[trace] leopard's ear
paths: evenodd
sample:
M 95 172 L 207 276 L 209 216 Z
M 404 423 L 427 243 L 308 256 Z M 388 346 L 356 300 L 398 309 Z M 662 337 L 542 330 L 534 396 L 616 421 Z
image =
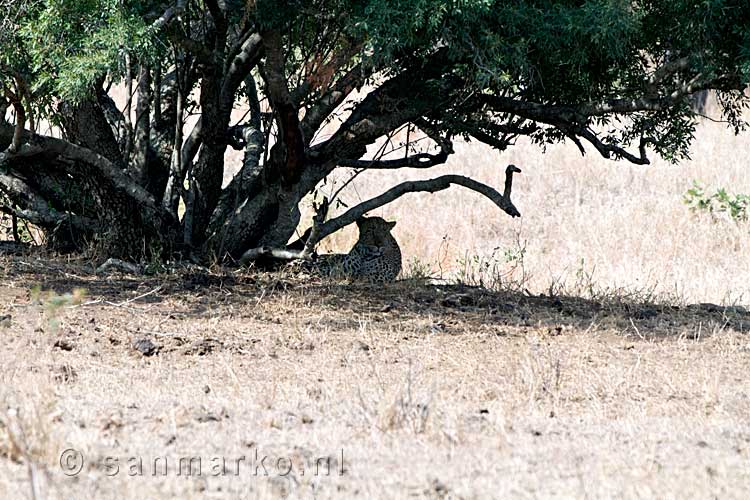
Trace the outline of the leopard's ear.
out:
M 395 227 L 396 223 L 396 221 L 390 221 L 386 223 L 389 225 L 389 229 L 393 229 Z

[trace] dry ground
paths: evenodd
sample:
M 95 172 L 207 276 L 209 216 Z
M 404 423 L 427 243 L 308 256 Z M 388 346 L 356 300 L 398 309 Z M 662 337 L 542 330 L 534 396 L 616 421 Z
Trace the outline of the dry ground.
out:
M 681 198 L 695 179 L 704 182 L 710 193 L 723 186 L 733 193 L 750 193 L 749 136 L 732 137 L 722 124 L 705 122 L 699 126 L 692 159 L 675 166 L 658 161 L 647 167 L 608 162 L 591 153 L 583 159 L 572 145 L 550 147 L 545 154 L 523 141 L 502 155 L 478 144 L 460 144 L 446 166 L 426 172 L 370 172 L 360 175 L 341 196 L 349 206 L 401 181 L 457 171 L 500 188 L 504 166 L 512 162 L 524 169 L 514 185 L 514 200 L 524 216 L 514 221 L 476 194 L 458 188 L 432 195 L 414 193 L 376 213 L 398 221 L 395 231 L 407 260 L 420 262 L 419 271 L 530 291 L 515 293 L 403 282 L 383 287 L 318 282 L 289 276 L 190 270 L 150 278 L 96 277 L 88 266 L 29 255 L 0 257 L 0 498 L 329 498 L 747 498 L 750 485 L 749 315 L 740 309 L 686 303 L 750 304 L 749 225 L 689 213 Z M 325 241 L 329 249 L 344 250 L 355 236 L 352 231 Z M 321 189 L 329 195 L 348 177 L 343 173 Z M 88 291 L 81 304 L 64 296 L 78 287 Z M 238 154 L 229 152 L 227 180 L 237 166 Z M 179 463 L 193 457 L 191 476 Z
M 430 285 L 406 281 L 382 287 L 324 282 L 284 275 L 190 269 L 153 277 L 95 276 L 87 265 L 45 259 L 32 255 L 2 257 L 0 299 L 0 498 L 59 498 L 369 498 L 746 498 L 750 483 L 749 314 L 742 309 L 708 305 L 674 306 L 607 297 L 595 300 L 488 291 L 464 286 Z M 193 457 L 192 475 L 178 474 L 180 460 Z M 85 298 L 64 296 L 78 288 L 87 290 Z

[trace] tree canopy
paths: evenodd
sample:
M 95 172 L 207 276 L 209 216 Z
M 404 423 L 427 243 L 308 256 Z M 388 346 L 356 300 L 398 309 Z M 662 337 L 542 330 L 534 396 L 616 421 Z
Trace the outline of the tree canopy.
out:
M 0 179 L 4 212 L 39 225 L 55 245 L 79 249 L 93 242 L 104 254 L 133 259 L 179 252 L 203 260 L 233 258 L 260 246 L 285 247 L 300 222 L 299 203 L 340 166 L 367 169 L 429 168 L 445 162 L 457 137 L 480 141 L 503 152 L 524 135 L 541 146 L 566 140 L 609 158 L 645 164 L 653 153 L 673 162 L 688 157 L 697 117 L 690 98 L 698 92 L 714 90 L 724 118 L 736 134 L 745 127 L 741 114 L 748 103 L 747 86 L 750 81 L 750 12 L 746 0 L 528 0 L 303 0 L 283 2 L 272 0 L 180 0 L 172 2 L 115 0 L 0 0 Z M 504 193 L 457 174 L 397 186 L 331 220 L 319 217 L 317 229 L 297 243 L 308 246 L 365 213 L 409 192 L 442 190 L 455 183 L 486 196 L 511 216 L 520 215 L 509 198 L 512 169 L 508 168 Z M 404 130 L 427 146 L 406 145 L 399 157 L 367 157 L 367 147 Z M 230 183 L 222 188 L 225 150 L 231 147 L 244 152 L 243 164 Z M 118 106 L 109 95 L 116 84 L 127 88 L 127 103 Z M 249 111 L 236 123 L 230 113 L 241 104 Z

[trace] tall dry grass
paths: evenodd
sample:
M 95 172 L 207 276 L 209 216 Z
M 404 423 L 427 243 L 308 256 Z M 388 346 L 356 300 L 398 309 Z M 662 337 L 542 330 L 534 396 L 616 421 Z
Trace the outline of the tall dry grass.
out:
M 750 193 L 750 174 L 747 167 L 750 150 L 748 135 L 736 136 L 723 124 L 706 120 L 699 124 L 691 159 L 674 166 L 656 157 L 648 167 L 603 159 L 592 149 L 584 158 L 573 144 L 549 146 L 546 152 L 524 140 L 502 154 L 482 144 L 459 142 L 447 164 L 430 170 L 369 171 L 360 174 L 340 196 L 350 206 L 405 180 L 429 178 L 446 173 L 460 173 L 502 189 L 505 165 L 512 162 L 524 171 L 514 182 L 513 200 L 524 216 L 513 220 L 481 196 L 458 186 L 436 194 L 412 193 L 377 211 L 377 215 L 399 221 L 394 232 L 401 245 L 407 262 L 416 260 L 443 277 L 476 276 L 483 266 L 488 274 L 503 275 L 537 293 L 551 288 L 581 291 L 582 285 L 595 284 L 598 288 L 643 291 L 684 301 L 749 302 L 750 270 L 747 265 L 750 242 L 750 227 L 746 224 L 713 220 L 710 216 L 691 213 L 682 198 L 695 179 L 704 183 L 709 191 L 723 186 L 732 192 Z M 357 236 L 354 228 L 323 243 L 325 250 L 345 250 Z M 335 192 L 336 181 L 321 188 L 324 194 Z M 350 172 L 337 173 L 338 185 L 350 176 Z

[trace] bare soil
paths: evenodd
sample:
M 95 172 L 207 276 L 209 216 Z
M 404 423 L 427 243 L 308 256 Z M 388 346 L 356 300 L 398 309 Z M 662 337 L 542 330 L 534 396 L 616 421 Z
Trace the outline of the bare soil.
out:
M 597 301 L 506 292 L 406 280 L 383 286 L 323 281 L 307 276 L 185 267 L 157 276 L 95 275 L 91 265 L 28 254 L 0 257 L 0 498 L 485 498 L 747 498 L 750 485 L 749 313 L 737 306 L 648 304 L 613 295 Z

